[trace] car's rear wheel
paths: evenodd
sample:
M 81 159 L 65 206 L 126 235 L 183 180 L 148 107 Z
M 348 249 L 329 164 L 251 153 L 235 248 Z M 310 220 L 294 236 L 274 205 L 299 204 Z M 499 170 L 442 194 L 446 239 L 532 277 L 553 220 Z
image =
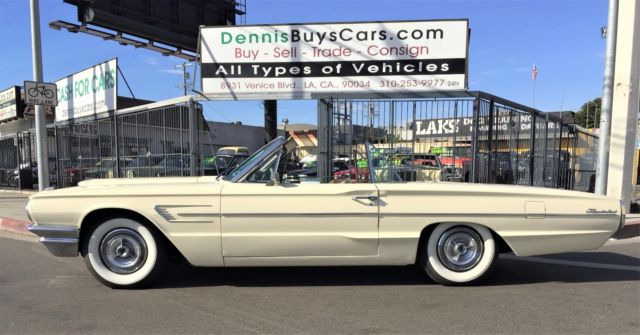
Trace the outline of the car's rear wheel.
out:
M 87 266 L 95 278 L 107 286 L 114 288 L 128 288 L 141 287 L 150 284 L 161 271 L 165 260 L 164 249 L 161 245 L 161 239 L 156 232 L 148 228 L 139 222 L 128 218 L 110 218 L 96 226 L 91 232 L 86 235 L 82 252 Z
M 493 266 L 498 255 L 495 241 L 491 232 L 485 227 L 474 224 L 443 223 L 436 226 L 425 243 L 421 257 L 420 262 L 427 274 L 436 282 L 447 285 L 469 284 L 480 280 L 486 276 Z

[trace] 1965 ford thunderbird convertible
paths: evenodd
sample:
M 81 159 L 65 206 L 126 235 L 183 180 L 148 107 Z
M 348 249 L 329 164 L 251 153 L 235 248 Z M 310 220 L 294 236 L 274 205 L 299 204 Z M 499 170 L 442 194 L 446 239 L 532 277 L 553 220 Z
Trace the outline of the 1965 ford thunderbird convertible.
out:
M 417 264 L 436 282 L 444 284 L 466 284 L 486 276 L 500 252 L 512 252 L 520 256 L 585 250 L 599 248 L 624 224 L 624 214 L 618 199 L 579 192 L 531 187 L 433 182 L 383 182 L 373 167 L 369 167 L 369 183 L 309 183 L 287 182 L 284 167 L 294 144 L 279 137 L 256 152 L 224 177 L 194 177 L 94 180 L 81 182 L 78 187 L 39 192 L 31 197 L 26 209 L 32 223 L 29 228 L 55 256 L 83 256 L 90 271 L 99 281 L 111 287 L 139 287 L 148 284 L 160 274 L 169 252 L 176 250 L 193 265 L 205 267 L 272 266 L 397 265 Z

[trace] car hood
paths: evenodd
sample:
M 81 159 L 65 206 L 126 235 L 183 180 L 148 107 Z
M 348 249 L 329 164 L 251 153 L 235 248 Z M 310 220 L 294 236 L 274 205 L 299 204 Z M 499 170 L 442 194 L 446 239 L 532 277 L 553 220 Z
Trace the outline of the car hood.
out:
M 86 180 L 79 183 L 78 186 L 52 190 L 48 190 L 32 195 L 29 199 L 66 197 L 70 198 L 77 197 L 96 197 L 115 196 L 120 197 L 124 195 L 135 196 L 183 195 L 201 192 L 208 193 L 214 192 L 219 188 L 215 186 L 225 181 L 217 181 L 216 176 L 201 176 L 199 177 L 174 177 L 152 178 L 131 178 L 109 179 L 100 179 Z

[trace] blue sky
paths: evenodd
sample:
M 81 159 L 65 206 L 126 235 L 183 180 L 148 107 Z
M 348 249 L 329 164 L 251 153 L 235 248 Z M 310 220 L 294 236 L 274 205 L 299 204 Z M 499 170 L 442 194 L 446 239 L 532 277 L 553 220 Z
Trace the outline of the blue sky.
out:
M 605 42 L 600 35 L 600 28 L 607 23 L 607 0 L 601 0 L 439 0 L 247 0 L 246 24 L 317 22 L 464 18 L 470 19 L 471 35 L 469 62 L 469 89 L 485 91 L 527 105 L 531 105 L 531 67 L 536 63 L 538 70 L 538 79 L 536 83 L 536 107 L 544 111 L 579 108 L 582 103 L 601 95 Z M 50 29 L 47 23 L 57 19 L 75 22 L 76 8 L 59 0 L 40 0 L 44 71 L 44 81 L 52 81 L 117 56 L 119 65 L 137 98 L 159 100 L 180 96 L 181 73 L 173 68 L 183 60 L 173 57 L 165 57 L 154 52 L 123 46 L 91 36 Z M 32 78 L 31 45 L 29 19 L 29 0 L 0 0 L 0 21 L 3 27 L 0 31 L 0 90 Z M 262 125 L 263 119 L 260 101 L 220 102 L 205 103 L 206 117 L 211 120 L 226 122 L 238 120 L 246 124 Z M 279 119 L 286 117 L 293 123 L 316 123 L 315 101 L 279 101 Z M 130 95 L 122 83 L 119 87 L 120 95 Z

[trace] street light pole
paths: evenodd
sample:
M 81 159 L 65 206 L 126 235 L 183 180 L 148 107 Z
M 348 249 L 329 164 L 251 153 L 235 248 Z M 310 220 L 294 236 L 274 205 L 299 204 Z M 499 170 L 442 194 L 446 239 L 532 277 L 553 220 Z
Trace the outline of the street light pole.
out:
M 35 105 L 36 132 L 38 171 L 38 187 L 40 191 L 44 190 L 49 184 L 48 153 L 48 141 L 46 129 L 46 121 L 43 106 L 39 105 Z M 32 53 L 33 75 L 35 82 L 43 82 L 43 76 L 41 50 L 40 31 L 39 0 L 30 0 L 31 33 L 32 43 Z

